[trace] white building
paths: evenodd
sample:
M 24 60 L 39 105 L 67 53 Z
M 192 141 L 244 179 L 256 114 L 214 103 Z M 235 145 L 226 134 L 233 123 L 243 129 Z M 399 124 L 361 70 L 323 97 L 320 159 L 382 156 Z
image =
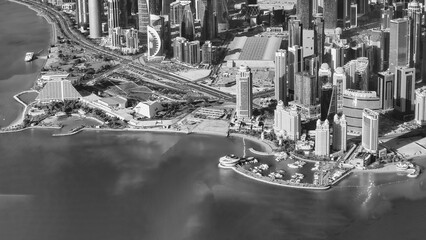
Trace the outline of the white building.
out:
M 145 102 L 141 102 L 135 106 L 133 110 L 136 112 L 134 113 L 151 118 L 156 115 L 157 112 L 163 109 L 161 103 L 154 101 L 147 101 Z
M 280 135 L 286 136 L 290 139 L 295 141 L 299 139 L 301 135 L 301 117 L 296 108 L 297 107 L 289 107 L 285 108 L 283 102 L 280 100 L 274 113 L 274 128 L 276 132 Z
M 344 113 L 340 118 L 337 114 L 334 116 L 333 129 L 333 140 L 332 147 L 333 145 L 333 150 L 338 151 L 342 151 L 340 150 L 346 151 L 347 149 L 347 124 L 346 119 Z
M 379 123 L 379 114 L 376 112 L 366 108 L 363 110 L 362 117 L 362 145 L 364 149 L 368 152 L 376 154 L 378 149 L 378 145 Z
M 330 154 L 330 132 L 328 119 L 323 122 L 322 123 L 320 119 L 318 119 L 316 128 L 315 133 L 315 155 L 320 156 L 327 156 L 327 158 Z
M 415 107 L 415 122 L 421 125 L 426 125 L 426 87 L 422 87 L 422 88 L 416 90 Z

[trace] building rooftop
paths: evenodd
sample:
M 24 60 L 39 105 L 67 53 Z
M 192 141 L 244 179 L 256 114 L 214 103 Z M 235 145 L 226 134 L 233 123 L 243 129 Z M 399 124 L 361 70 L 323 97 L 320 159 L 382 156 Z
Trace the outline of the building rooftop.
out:
M 63 81 L 54 81 L 48 82 L 40 92 L 37 98 L 35 99 L 38 101 L 44 102 L 49 101 L 54 101 L 75 100 L 81 98 L 81 96 L 78 92 L 72 85 L 70 81 L 66 80 L 61 80 Z
M 282 39 L 275 37 L 236 37 L 233 41 L 229 46 L 229 55 L 224 60 L 253 60 L 274 61 L 275 54 L 281 45 Z
M 344 92 L 344 96 L 347 96 L 359 98 L 378 98 L 377 95 L 378 94 L 374 91 L 367 91 L 351 89 L 346 89 Z
M 426 97 L 426 86 L 424 86 L 420 88 L 415 90 L 416 94 L 421 96 Z

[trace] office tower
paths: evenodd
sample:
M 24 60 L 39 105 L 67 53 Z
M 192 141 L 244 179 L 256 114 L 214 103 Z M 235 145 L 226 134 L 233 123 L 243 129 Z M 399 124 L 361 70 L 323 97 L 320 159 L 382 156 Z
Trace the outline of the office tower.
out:
M 330 135 L 329 122 L 330 121 L 326 120 L 322 122 L 318 119 L 317 121 L 315 133 L 315 155 L 319 156 L 328 157 L 329 157 L 330 153 Z
M 344 67 L 346 73 L 348 78 L 347 88 L 368 91 L 369 89 L 369 80 L 370 76 L 369 69 L 369 62 L 367 58 L 365 57 L 361 57 L 347 63 Z
M 293 47 L 295 45 L 301 46 L 303 37 L 302 38 L 303 33 L 302 29 L 301 21 L 295 18 L 295 16 L 290 16 L 290 18 L 288 22 L 288 44 L 289 47 Z
M 119 24 L 120 16 L 119 0 L 108 0 L 108 22 L 109 34 L 111 34 L 114 28 L 116 28 L 120 26 Z
M 160 0 L 149 0 L 149 13 L 155 15 L 160 15 L 162 10 L 162 4 Z
M 288 48 L 288 80 L 289 96 L 292 98 L 295 88 L 294 89 L 295 83 L 295 74 L 299 72 L 303 71 L 304 68 L 303 63 L 304 65 L 303 56 L 303 49 L 298 46 L 299 45 L 295 45 L 293 46 Z
M 323 85 L 320 90 L 321 90 L 320 106 L 321 110 L 321 118 L 320 116 L 321 121 L 324 121 L 329 118 L 327 117 L 329 116 L 330 108 L 332 100 L 333 87 L 331 83 L 326 83 L 328 84 Z M 331 110 L 331 112 L 335 112 L 337 111 Z
M 295 74 L 296 78 L 295 80 L 294 99 L 296 103 L 306 106 L 312 106 L 317 104 L 317 88 L 316 77 L 315 75 L 311 75 L 307 72 L 300 72 Z
M 237 75 L 236 84 L 237 89 L 236 94 L 237 92 L 236 101 L 236 112 L 238 118 L 250 119 L 252 115 L 252 74 L 250 69 L 246 65 L 241 65 L 238 71 Z
M 287 106 L 287 70 L 286 72 L 287 64 L 287 51 L 285 50 L 279 49 L 275 54 L 275 82 L 274 80 L 275 88 L 275 99 L 278 101 L 282 101 L 285 106 Z
M 184 60 L 184 44 L 187 40 L 186 39 L 181 37 L 178 37 L 174 39 L 173 44 L 173 58 L 174 58 L 179 61 L 183 62 Z
M 403 2 L 393 2 L 394 18 L 394 19 L 401 18 L 405 15 L 404 14 L 405 7 Z
M 315 35 L 315 31 L 312 29 L 303 29 L 302 40 L 302 46 L 301 46 L 303 49 L 303 56 L 304 58 L 310 56 L 318 54 L 315 51 L 315 41 L 316 43 Z
M 350 23 L 351 7 L 351 0 L 337 0 L 337 9 L 338 7 L 337 14 L 337 18 L 342 20 L 343 22 L 343 27 L 350 27 Z
M 333 44 L 334 45 L 330 48 L 331 62 L 331 66 L 334 70 L 335 69 L 339 67 L 343 67 L 345 62 L 345 53 L 346 49 L 343 47 Z
M 76 13 L 78 25 L 81 27 L 87 27 L 88 23 L 88 4 L 87 0 L 77 0 L 77 13 Z
M 371 153 L 376 154 L 378 150 L 378 145 L 379 123 L 379 114 L 371 109 L 366 108 L 363 110 L 362 117 L 362 146 L 366 151 Z
M 318 58 L 314 55 L 310 55 L 312 56 L 306 57 L 302 60 L 304 61 L 303 67 L 304 67 L 303 71 L 305 71 L 309 73 L 310 75 L 314 75 L 316 78 L 318 74 Z
M 362 130 L 362 113 L 364 108 L 368 108 L 374 111 L 380 111 L 381 109 L 380 98 L 377 97 L 377 93 L 374 91 L 366 91 L 360 90 L 346 89 L 343 95 L 343 114 L 345 114 L 347 122 L 348 130 L 352 132 L 361 134 Z
M 324 21 L 322 14 L 316 14 L 314 18 L 314 52 L 318 57 L 318 62 L 320 66 L 323 63 L 324 51 L 325 34 Z
M 202 46 L 201 50 L 202 52 L 202 63 L 205 64 L 212 64 L 212 45 L 211 41 L 206 41 Z
M 358 5 L 356 4 L 351 4 L 350 9 L 350 27 L 356 27 L 358 26 L 357 21 L 357 13 Z
M 415 119 L 416 123 L 422 125 L 426 125 L 426 87 L 423 87 L 416 90 L 415 107 Z
M 347 82 L 346 75 L 343 68 L 342 67 L 338 67 L 335 71 L 333 75 L 333 84 L 336 88 L 337 109 L 338 114 L 339 113 L 343 111 L 343 94 L 346 89 L 346 84 Z
M 100 17 L 101 19 L 100 13 L 101 15 L 100 8 L 100 2 L 97 0 L 88 0 L 89 17 L 90 37 L 91 38 L 100 38 L 101 36 L 101 24 Z
M 181 23 L 181 28 L 180 26 L 181 32 L 181 37 L 184 37 L 190 41 L 193 41 L 195 38 L 195 30 L 194 21 L 191 9 L 189 4 L 188 4 L 184 7 L 182 19 L 180 25 Z
M 121 26 L 123 28 L 128 28 L 129 26 L 129 10 L 131 6 L 127 4 L 129 3 L 128 2 L 131 4 L 132 3 L 128 1 L 126 0 L 121 0 L 123 1 L 119 1 L 119 26 Z
M 409 61 L 410 66 L 420 67 L 421 62 L 420 61 L 421 53 L 420 49 L 421 39 L 422 35 L 421 30 L 423 18 L 423 14 L 421 10 L 414 8 L 415 9 L 410 9 L 407 11 L 410 28 L 409 49 L 408 54 L 410 57 L 410 63 Z
M 136 53 L 139 49 L 139 43 L 138 32 L 137 30 L 132 28 L 133 29 L 129 29 L 125 30 L 124 37 L 125 35 L 126 48 L 128 48 L 132 53 Z
M 369 59 L 373 64 L 371 65 L 374 65 L 374 72 L 382 71 L 386 71 L 389 67 L 388 61 L 389 59 L 389 29 L 385 30 L 380 30 L 376 29 L 374 30 L 369 30 L 370 34 L 369 40 L 368 43 L 373 49 L 373 55 L 374 61 Z M 368 50 L 366 50 L 367 54 L 368 56 Z
M 170 11 L 170 4 L 175 0 L 162 0 L 162 15 L 169 15 Z
M 407 19 L 397 18 L 399 19 L 394 19 L 390 21 L 390 37 L 389 60 L 389 67 L 390 71 L 394 72 L 398 66 L 407 66 L 409 57 L 407 53 L 408 53 L 409 37 L 409 23 Z
M 218 14 L 214 11 L 214 7 L 216 4 L 216 0 L 210 0 L 212 1 L 207 1 L 204 17 L 203 22 L 202 35 L 202 39 L 207 40 L 212 40 L 216 38 L 217 32 L 217 18 L 216 14 Z
M 285 107 L 283 102 L 279 101 L 276 108 L 274 112 L 274 127 L 275 131 L 279 132 L 291 140 L 295 141 L 299 139 L 301 135 L 301 117 L 298 112 L 296 107 Z
M 382 9 L 381 12 L 381 28 L 382 30 L 389 29 L 390 27 L 390 20 L 394 19 L 393 18 L 393 12 L 391 8 L 386 8 L 388 9 Z
M 302 25 L 304 29 L 308 29 L 312 25 L 313 15 L 313 5 L 312 0 L 297 0 L 296 13 L 298 19 L 301 20 Z
M 227 31 L 229 29 L 228 14 L 227 0 L 215 0 L 216 4 L 215 6 L 216 22 L 217 32 L 220 33 Z
M 328 1 L 324 1 L 323 13 L 325 25 L 325 32 L 330 33 L 328 32 L 333 33 L 337 26 L 337 9 L 338 1 L 342 1 L 340 0 L 326 0 Z
M 114 47 L 120 47 L 121 45 L 121 41 L 122 29 L 120 27 L 117 27 L 110 29 L 110 31 L 111 45 Z
M 196 19 L 201 20 L 201 24 L 203 24 L 203 21 L 206 8 L 207 1 L 205 0 L 195 0 L 195 17 Z
M 342 151 L 346 152 L 347 148 L 347 123 L 346 118 L 344 114 L 340 117 L 336 114 L 334 115 L 333 128 L 333 140 L 332 142 L 333 150 L 338 151 Z
M 382 72 L 378 73 L 378 84 L 377 94 L 380 99 L 381 103 L 381 108 L 384 110 L 391 109 L 393 108 L 394 100 L 394 91 L 395 73 L 388 71 L 384 71 L 386 72 Z
M 138 23 L 139 31 L 141 35 L 141 39 L 143 44 L 146 44 L 147 42 L 148 31 L 147 28 L 150 24 L 150 12 L 148 6 L 149 3 L 148 0 L 138 0 Z
M 177 1 L 170 4 L 170 6 L 169 21 L 171 26 L 172 25 L 181 24 L 184 18 L 185 13 L 186 11 L 190 11 L 191 12 L 190 14 L 192 15 L 192 12 L 190 6 L 191 1 Z
M 414 98 L 415 92 L 414 94 L 415 86 L 415 68 L 401 67 L 396 67 L 396 78 L 394 102 L 394 109 L 402 113 L 408 113 L 414 111 Z
M 185 62 L 189 64 L 194 65 L 199 64 L 201 60 L 200 51 L 200 42 L 198 41 L 190 41 L 192 42 L 187 42 L 188 51 L 188 55 L 185 59 Z
M 365 14 L 369 12 L 369 0 L 356 0 L 357 6 L 358 6 L 357 9 L 357 13 L 360 14 Z

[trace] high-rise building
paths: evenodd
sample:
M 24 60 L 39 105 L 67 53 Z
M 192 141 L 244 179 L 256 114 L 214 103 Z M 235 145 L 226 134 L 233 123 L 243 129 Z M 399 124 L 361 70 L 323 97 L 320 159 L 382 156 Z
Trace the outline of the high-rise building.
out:
M 331 62 L 331 66 L 333 69 L 337 69 L 339 67 L 343 67 L 345 63 L 345 53 L 346 49 L 342 46 L 334 45 L 330 48 Z
M 406 60 L 410 58 L 408 55 L 408 48 L 410 36 L 409 31 L 409 24 L 408 19 L 398 18 L 399 19 L 394 19 L 390 21 L 390 37 L 389 60 L 389 67 L 390 71 L 394 72 L 398 66 L 406 66 L 410 62 Z
M 138 32 L 137 30 L 132 28 L 133 29 L 129 29 L 125 30 L 124 37 L 125 35 L 126 48 L 128 48 L 131 52 L 136 53 L 139 49 L 139 43 Z
M 343 24 L 343 27 L 350 27 L 350 23 L 351 7 L 352 0 L 338 0 L 337 3 L 337 18 L 342 20 Z
M 368 152 L 375 154 L 377 154 L 378 148 L 379 123 L 379 114 L 371 109 L 366 108 L 363 110 L 362 117 L 362 147 Z
M 148 31 L 147 27 L 150 25 L 151 21 L 150 21 L 149 0 L 138 0 L 138 23 L 139 31 L 141 35 L 141 39 L 143 44 L 146 44 L 147 42 Z
M 415 68 L 401 67 L 396 67 L 396 78 L 394 102 L 394 109 L 402 113 L 409 113 L 414 111 L 415 79 Z
M 315 31 L 312 29 L 303 29 L 302 40 L 302 46 L 301 46 L 303 49 L 303 58 L 318 54 L 315 51 L 315 41 L 316 43 L 315 35 Z
M 149 13 L 153 15 L 160 15 L 162 10 L 162 4 L 160 0 L 149 0 Z
M 183 14 L 181 22 L 180 33 L 181 31 L 181 37 L 184 37 L 190 41 L 193 41 L 195 38 L 195 29 L 193 16 L 190 5 L 188 4 L 184 6 L 183 13 Z
M 333 75 L 333 84 L 336 88 L 337 108 L 337 112 L 339 112 L 339 113 L 343 111 L 343 96 L 344 92 L 346 89 L 347 80 L 346 79 L 346 75 L 343 68 L 342 67 L 338 67 L 335 71 Z
M 383 110 L 392 109 L 394 105 L 394 89 L 395 77 L 395 73 L 388 71 L 384 71 L 386 72 L 382 72 L 378 73 L 378 82 L 377 86 L 378 86 L 377 92 L 378 96 L 380 99 L 381 103 L 381 107 Z
M 329 122 L 330 121 L 326 120 L 322 122 L 318 119 L 317 121 L 315 133 L 315 155 L 320 156 L 328 157 L 330 154 L 330 133 Z
M 337 151 L 341 151 L 341 150 L 345 152 L 347 149 L 347 125 L 346 118 L 344 114 L 340 117 L 336 114 L 335 116 L 334 114 L 333 129 L 333 140 L 332 142 L 333 150 Z
M 331 70 L 328 64 L 327 63 L 323 63 L 318 71 L 318 89 L 321 90 L 322 86 L 327 83 L 332 83 L 332 75 Z M 319 94 L 320 99 L 321 98 L 321 94 Z
M 189 14 L 192 14 L 191 8 L 190 7 L 191 1 L 177 1 L 170 4 L 170 6 L 169 21 L 171 26 L 172 25 L 181 24 L 184 18 L 185 13 L 186 11 L 190 11 L 191 13 Z
M 216 25 L 218 34 L 226 31 L 229 29 L 228 14 L 228 9 L 227 5 L 228 1 L 226 0 L 215 0 L 216 2 L 215 8 L 216 20 L 217 24 Z
M 340 0 L 328 0 L 323 2 L 323 13 L 325 25 L 325 32 L 328 33 L 333 33 L 337 26 L 337 9 L 338 1 L 342 1 Z
M 89 25 L 88 16 L 88 1 L 86 0 L 77 0 L 77 13 L 76 13 L 78 25 L 81 27 L 87 27 L 88 23 Z
M 302 72 L 304 68 L 303 53 L 303 49 L 298 46 L 299 45 L 295 45 L 293 46 L 288 48 L 288 81 L 289 97 L 292 99 L 294 95 L 295 87 L 295 79 L 296 75 L 295 74 L 299 72 Z
M 202 52 L 202 60 L 201 60 L 203 64 L 212 64 L 212 60 L 213 54 L 212 45 L 211 41 L 206 41 L 202 46 L 201 50 Z
M 119 7 L 120 1 L 118 0 L 108 0 L 108 22 L 109 34 L 111 34 L 113 29 L 121 26 L 119 25 L 120 19 L 120 5 Z
M 404 16 L 405 4 L 404 2 L 397 2 L 393 1 L 394 19 L 401 18 Z
M 303 33 L 302 28 L 301 21 L 296 18 L 296 16 L 290 16 L 288 23 L 288 45 L 289 47 L 293 47 L 295 45 L 301 46 L 303 37 L 302 38 Z
M 195 19 L 201 20 L 201 24 L 203 25 L 203 21 L 206 8 L 207 2 L 206 0 L 195 0 Z
M 317 56 L 319 65 L 323 64 L 324 52 L 325 32 L 325 26 L 324 19 L 323 15 L 319 13 L 314 16 L 314 25 L 313 23 L 314 31 L 314 52 Z
M 189 64 L 194 65 L 199 64 L 201 60 L 200 51 L 200 42 L 198 41 L 190 41 L 192 42 L 187 42 L 187 45 L 184 46 L 188 48 L 188 54 L 186 58 L 185 56 L 185 62 Z
M 369 89 L 369 80 L 370 76 L 369 67 L 369 62 L 368 58 L 364 57 L 360 57 L 355 60 L 353 60 L 349 62 L 344 66 L 345 72 L 347 75 L 348 82 L 347 83 L 347 88 L 368 91 Z
M 333 87 L 331 83 L 326 83 L 328 84 L 323 85 L 320 90 L 321 90 L 320 106 L 321 108 L 321 118 L 320 116 L 321 121 L 326 121 L 324 120 L 328 119 L 329 114 L 332 101 L 332 99 Z M 336 112 L 335 110 L 331 110 L 331 112 Z
M 357 0 L 356 2 L 358 6 L 357 11 L 358 14 L 365 14 L 369 12 L 369 0 Z
M 300 19 L 304 29 L 308 29 L 312 25 L 313 15 L 313 1 L 311 0 L 297 0 L 296 13 L 298 19 Z
M 100 2 L 97 0 L 88 0 L 89 17 L 90 37 L 91 38 L 100 38 L 101 36 L 101 11 Z
M 211 1 L 207 1 L 204 17 L 203 21 L 202 34 L 202 39 L 207 40 L 213 40 L 217 35 L 218 30 L 217 27 L 217 14 L 215 11 L 216 1 L 218 0 L 209 0 Z
M 287 137 L 291 140 L 295 141 L 299 139 L 301 135 L 301 117 L 298 112 L 296 107 L 285 107 L 283 102 L 279 101 L 276 108 L 274 112 L 274 130 Z
M 187 41 L 186 39 L 181 37 L 178 37 L 174 39 L 173 44 L 173 58 L 174 58 L 179 61 L 183 62 L 184 60 L 184 45 Z
M 350 6 L 350 27 L 357 27 L 358 25 L 357 19 L 358 20 L 357 16 L 358 8 L 358 4 L 352 3 Z
M 130 2 L 126 0 L 122 1 L 119 1 L 119 7 L 120 11 L 119 16 L 119 26 L 123 27 L 124 28 L 128 28 L 129 26 L 129 13 L 131 2 Z M 128 4 L 129 2 L 129 6 Z
M 421 125 L 426 125 L 426 87 L 423 87 L 416 90 L 415 109 L 415 122 Z
M 111 45 L 116 48 L 121 46 L 121 41 L 122 29 L 120 27 L 116 27 L 111 29 L 110 28 L 110 33 Z
M 380 111 L 381 107 L 380 102 L 380 98 L 377 97 L 377 93 L 374 91 L 367 91 L 347 89 L 344 93 L 343 98 L 343 114 L 345 114 L 347 122 L 348 131 L 352 132 L 356 134 L 362 132 L 362 113 L 364 108 L 368 108 L 374 111 Z
M 170 4 L 175 0 L 162 0 L 162 15 L 169 15 L 170 11 Z
M 252 115 L 252 74 L 250 69 L 246 65 L 241 65 L 238 71 L 236 79 L 236 89 L 237 87 L 236 96 L 236 112 L 238 118 L 250 119 Z
M 312 75 L 307 72 L 300 72 L 295 74 L 296 77 L 295 82 L 295 102 L 302 105 L 307 106 L 312 106 L 317 104 L 317 87 L 316 76 Z
M 287 70 L 286 72 L 287 64 L 287 51 L 285 50 L 279 49 L 275 54 L 275 79 L 274 83 L 275 87 L 275 99 L 278 101 L 282 101 L 286 107 L 287 105 Z
M 391 8 L 381 9 L 381 28 L 382 30 L 389 29 L 390 27 L 390 20 L 394 19 L 393 18 L 393 12 Z
M 410 66 L 413 66 L 420 67 L 421 48 L 420 47 L 422 34 L 421 30 L 422 26 L 423 16 L 421 9 L 414 7 L 413 7 L 407 11 L 410 25 L 410 32 L 409 51 L 408 53 L 410 57 Z M 412 6 L 416 6 L 419 7 L 418 2 L 411 2 Z

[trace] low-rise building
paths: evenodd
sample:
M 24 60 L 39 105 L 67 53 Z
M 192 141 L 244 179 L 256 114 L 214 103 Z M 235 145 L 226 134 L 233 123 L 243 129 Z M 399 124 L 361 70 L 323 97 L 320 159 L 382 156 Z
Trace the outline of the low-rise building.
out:
M 156 115 L 157 112 L 163 109 L 161 103 L 154 101 L 147 101 L 145 102 L 141 102 L 135 106 L 133 110 L 135 111 L 135 113 L 146 117 L 151 118 Z
M 41 103 L 58 102 L 62 102 L 66 100 L 79 100 L 81 97 L 80 93 L 73 87 L 70 81 L 64 80 L 62 81 L 53 81 L 47 82 L 43 89 L 40 92 L 36 99 L 37 102 Z
M 125 108 L 127 104 L 127 99 L 123 97 L 119 96 L 114 96 L 116 97 L 102 98 L 98 100 L 99 104 L 103 105 L 110 108 Z

